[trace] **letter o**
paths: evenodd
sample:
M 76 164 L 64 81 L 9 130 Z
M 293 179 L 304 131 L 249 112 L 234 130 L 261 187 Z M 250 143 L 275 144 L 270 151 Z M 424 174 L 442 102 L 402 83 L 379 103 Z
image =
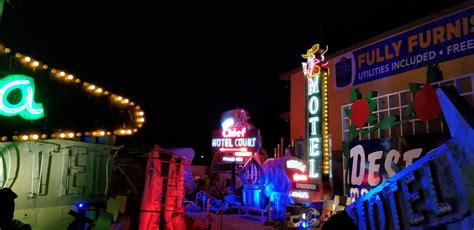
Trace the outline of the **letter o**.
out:
M 311 114 L 313 115 L 317 113 L 319 109 L 319 98 L 315 96 L 311 96 L 308 104 L 308 109 L 310 113 Z

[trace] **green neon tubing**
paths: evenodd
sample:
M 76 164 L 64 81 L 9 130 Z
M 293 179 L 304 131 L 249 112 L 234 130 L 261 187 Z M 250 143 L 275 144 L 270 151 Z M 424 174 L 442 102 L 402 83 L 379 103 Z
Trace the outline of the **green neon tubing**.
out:
M 11 116 L 20 115 L 23 119 L 30 120 L 36 120 L 44 117 L 44 113 L 43 104 L 34 102 L 34 98 L 35 88 L 34 79 L 28 76 L 24 75 L 9 75 L 4 78 L 0 80 L 0 115 L 7 116 Z M 15 89 L 19 89 L 21 92 L 21 101 L 15 104 L 11 104 L 7 99 L 8 95 Z

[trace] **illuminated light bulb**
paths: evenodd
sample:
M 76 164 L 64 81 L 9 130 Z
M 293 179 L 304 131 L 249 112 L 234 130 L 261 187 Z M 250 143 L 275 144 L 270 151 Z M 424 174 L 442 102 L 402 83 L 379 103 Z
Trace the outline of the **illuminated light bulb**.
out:
M 109 131 L 106 133 L 109 137 L 111 134 L 111 132 Z
M 133 129 L 133 132 L 138 132 L 138 129 L 134 128 L 136 129 Z
M 116 99 L 119 101 L 121 101 L 123 98 L 120 96 L 119 95 Z
M 62 77 L 64 77 L 66 75 L 65 72 L 62 71 L 58 74 Z
M 58 136 L 56 134 L 52 134 L 51 136 L 52 138 L 56 138 Z
M 5 136 L 3 136 L 2 139 L 2 141 L 7 141 L 9 139 Z
M 132 134 L 132 130 L 128 129 L 130 130 L 127 130 L 127 134 L 130 134 L 128 135 Z
M 42 137 L 44 139 L 48 138 L 47 137 L 47 134 L 42 134 L 41 138 Z
M 69 139 L 70 138 L 73 138 L 74 136 L 74 132 L 73 134 L 72 132 L 68 134 Z
M 24 58 L 25 63 L 26 62 L 30 62 L 31 60 L 31 58 L 27 56 L 27 57 Z
M 77 133 L 76 134 L 77 137 L 81 137 L 83 135 L 79 132 Z
M 83 84 L 85 87 L 89 86 L 89 83 L 88 82 L 84 82 Z
M 92 132 L 93 137 L 94 136 L 97 136 L 97 132 L 93 131 L 95 132 Z
M 94 85 L 90 85 L 89 88 L 91 90 L 93 90 L 97 87 Z
M 136 104 L 134 102 L 130 102 L 130 105 L 133 106 Z
M 111 93 L 109 91 L 105 91 L 104 93 L 105 95 L 109 95 Z
M 82 81 L 80 79 L 76 79 L 75 81 L 76 83 L 80 83 Z
M 102 93 L 103 91 L 103 89 L 102 88 L 98 88 L 97 90 L 96 88 L 96 93 Z
M 136 120 L 139 122 L 144 122 L 145 120 L 145 118 L 140 118 Z
M 10 48 L 6 48 L 4 49 L 5 53 L 10 53 L 11 51 L 11 49 Z
M 123 129 L 121 129 L 120 132 L 120 134 L 125 134 L 127 132 Z
M 122 102 L 126 104 L 129 103 L 129 99 L 126 99 Z
M 16 135 L 11 138 L 16 141 L 17 139 L 18 141 L 18 135 L 17 137 Z
M 70 75 L 67 76 L 67 80 L 71 80 L 75 77 L 74 76 L 70 74 Z
M 138 112 L 139 117 L 140 116 L 143 116 L 145 114 L 143 113 L 145 112 L 142 111 Z
M 65 138 L 66 136 L 66 134 L 65 133 L 61 133 L 60 136 L 60 138 Z
M 90 135 L 90 132 L 85 132 L 85 135 L 88 136 Z
M 101 131 L 99 132 L 100 136 L 106 135 L 105 134 L 105 132 L 103 131 Z
M 43 65 L 42 68 L 44 69 L 48 69 L 48 65 Z
M 15 56 L 16 57 L 18 58 L 22 56 L 21 55 L 20 53 L 16 53 Z
M 134 107 L 138 110 L 140 109 L 140 106 L 138 106 Z
M 39 62 L 38 61 L 34 61 L 32 64 L 32 66 L 37 67 L 39 66 Z
M 51 72 L 52 73 L 54 74 L 58 71 L 56 69 L 52 69 Z
M 40 137 L 36 134 L 33 134 L 32 137 L 32 139 L 36 140 Z
M 138 124 L 137 127 L 142 128 L 144 126 L 142 124 Z

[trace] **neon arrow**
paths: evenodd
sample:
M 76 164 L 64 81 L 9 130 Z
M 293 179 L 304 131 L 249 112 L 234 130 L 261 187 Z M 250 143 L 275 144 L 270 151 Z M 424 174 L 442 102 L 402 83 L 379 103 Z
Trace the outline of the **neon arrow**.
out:
M 246 152 L 247 150 L 247 148 L 220 148 L 219 151 L 224 152 L 238 152 L 238 151 L 242 152 Z
M 253 154 L 250 152 L 235 152 L 235 154 L 233 155 L 238 156 L 250 156 Z

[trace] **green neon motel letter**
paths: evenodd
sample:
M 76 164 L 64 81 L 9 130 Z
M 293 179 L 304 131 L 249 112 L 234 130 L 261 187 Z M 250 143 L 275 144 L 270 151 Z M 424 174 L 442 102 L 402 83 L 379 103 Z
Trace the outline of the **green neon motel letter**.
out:
M 9 75 L 4 78 L 0 80 L 0 115 L 9 116 L 19 115 L 23 118 L 27 120 L 36 120 L 44 117 L 44 112 L 42 104 L 34 102 L 35 87 L 33 78 L 23 75 Z M 9 94 L 15 89 L 19 89 L 21 92 L 21 100 L 15 104 L 11 104 L 7 99 Z

